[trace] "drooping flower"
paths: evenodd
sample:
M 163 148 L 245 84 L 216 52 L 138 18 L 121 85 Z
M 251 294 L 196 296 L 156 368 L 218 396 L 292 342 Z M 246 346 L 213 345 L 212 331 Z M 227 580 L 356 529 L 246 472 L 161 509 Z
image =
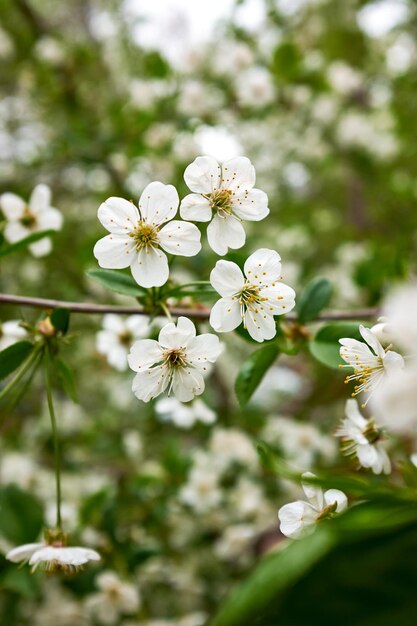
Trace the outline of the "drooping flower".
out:
M 280 530 L 286 536 L 292 538 L 298 538 L 313 531 L 316 523 L 324 519 L 331 517 L 347 508 L 347 497 L 342 491 L 335 489 L 329 489 L 323 493 L 322 489 L 312 484 L 303 483 L 302 486 L 308 501 L 299 500 L 285 505 L 280 508 L 278 512 L 278 516 L 280 523 Z M 313 474 L 307 472 L 302 475 L 306 478 L 314 478 Z
M 11 320 L 4 322 L 0 322 L 0 351 L 3 350 L 17 342 L 25 338 L 27 334 L 26 330 L 20 325 L 20 320 Z
M 242 220 L 259 221 L 263 219 L 269 214 L 268 197 L 264 192 L 254 187 L 256 175 L 254 167 L 247 157 L 237 157 L 224 162 L 221 167 L 213 157 L 202 156 L 197 158 L 185 170 L 184 177 L 186 184 L 193 193 L 188 195 L 182 200 L 180 210 L 181 217 L 186 220 L 206 222 L 210 222 L 207 231 L 208 242 L 211 248 L 218 254 L 222 256 L 228 252 L 228 248 L 237 249 L 244 245 L 246 238 L 245 231 L 242 224 Z
M 339 340 L 342 347 L 340 349 L 340 355 L 347 365 L 342 367 L 353 367 L 354 373 L 346 377 L 346 382 L 355 381 L 360 384 L 355 385 L 352 395 L 353 397 L 363 392 L 372 393 L 381 382 L 396 371 L 404 367 L 404 360 L 402 356 L 396 352 L 383 348 L 383 347 L 371 330 L 361 325 L 359 328 L 360 333 L 364 340 L 363 342 L 350 338 L 343 338 Z M 369 401 L 370 395 L 365 403 Z
M 99 240 L 94 247 L 94 254 L 102 268 L 124 269 L 130 266 L 132 274 L 137 283 L 145 288 L 161 286 L 168 280 L 169 273 L 168 260 L 165 252 L 175 255 L 190 257 L 195 255 L 201 250 L 200 232 L 194 224 L 173 219 L 177 213 L 179 201 L 178 194 L 174 186 L 155 181 L 146 186 L 139 200 L 139 210 L 133 203 L 118 197 L 110 197 L 98 208 L 98 218 L 110 234 Z
M 133 315 L 123 319 L 120 315 L 106 314 L 103 318 L 103 329 L 97 333 L 96 340 L 96 348 L 99 353 L 105 356 L 109 364 L 116 369 L 120 371 L 125 371 L 128 366 L 127 358 L 130 348 L 136 339 L 145 337 L 149 333 L 150 325 L 148 317 L 140 315 Z
M 244 265 L 244 275 L 235 262 L 222 260 L 218 261 L 210 276 L 211 285 L 223 297 L 213 306 L 210 317 L 210 325 L 218 332 L 226 332 L 231 331 L 238 327 L 242 321 L 252 338 L 259 342 L 273 338 L 276 333 L 276 328 L 274 316 L 287 313 L 295 307 L 295 293 L 293 289 L 280 281 L 281 277 L 281 267 L 280 256 L 277 252 L 267 249 L 259 249 L 248 258 Z
M 141 400 L 148 402 L 166 390 L 173 393 L 181 402 L 187 402 L 203 392 L 205 387 L 204 376 L 209 372 L 211 364 L 215 362 L 221 351 L 221 345 L 217 336 L 208 333 L 197 336 L 195 326 L 188 318 L 179 317 L 177 324 L 169 323 L 162 328 L 159 334 L 158 341 L 149 339 L 140 340 L 134 343 L 128 356 L 128 362 L 131 369 L 137 372 L 133 382 L 133 393 Z
M 345 409 L 346 417 L 341 423 L 335 435 L 342 438 L 342 452 L 347 455 L 352 455 L 356 456 L 361 466 L 365 468 L 370 468 L 376 474 L 384 473 L 389 474 L 391 470 L 391 465 L 389 457 L 381 442 L 382 431 L 376 425 L 372 419 L 365 419 L 359 410 L 356 400 L 348 398 Z
M 9 192 L 5 193 L 0 196 L 0 208 L 4 214 L 7 222 L 4 231 L 4 238 L 10 243 L 15 243 L 25 238 L 34 233 L 47 230 L 60 230 L 63 223 L 63 217 L 60 211 L 51 206 L 51 190 L 47 185 L 39 184 L 34 189 L 31 194 L 29 201 L 27 202 L 15 194 Z M 30 251 L 34 256 L 39 257 L 49 254 L 52 248 L 51 238 L 45 237 L 33 243 L 28 246 Z
M 122 581 L 116 573 L 111 571 L 104 571 L 97 576 L 96 583 L 99 591 L 93 594 L 87 598 L 86 605 L 87 609 L 93 614 L 100 624 L 112 625 L 118 623 L 122 615 L 129 615 L 137 612 L 141 605 L 141 598 L 139 590 L 135 585 Z
M 67 546 L 67 535 L 61 531 L 53 531 L 49 530 L 45 532 L 45 541 L 43 542 L 22 545 L 13 549 L 7 553 L 6 559 L 15 563 L 29 563 L 34 572 L 38 567 L 48 572 L 57 571 L 61 571 L 65 573 L 71 573 L 81 569 L 89 561 L 96 561 L 100 560 L 100 556 L 96 551 L 89 548 L 81 547 Z

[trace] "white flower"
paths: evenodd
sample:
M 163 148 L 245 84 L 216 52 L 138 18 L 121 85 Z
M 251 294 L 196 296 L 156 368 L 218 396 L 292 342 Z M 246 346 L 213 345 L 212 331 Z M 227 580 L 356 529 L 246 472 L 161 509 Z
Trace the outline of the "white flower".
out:
M 96 584 L 100 591 L 90 596 L 86 602 L 87 609 L 91 611 L 100 623 L 109 625 L 114 624 L 119 621 L 121 615 L 136 613 L 139 609 L 141 605 L 141 599 L 139 591 L 137 587 L 131 584 L 122 581 L 117 574 L 111 571 L 105 571 L 98 575 L 96 579 Z
M 355 385 L 353 396 L 355 396 L 362 392 L 368 392 L 372 393 L 381 382 L 396 371 L 404 367 L 404 360 L 401 355 L 393 351 L 384 349 L 381 344 L 371 330 L 361 325 L 359 328 L 360 333 L 366 343 L 350 338 L 343 338 L 339 340 L 342 347 L 340 349 L 340 356 L 348 365 L 343 367 L 353 367 L 354 373 L 346 378 L 346 382 L 352 381 L 356 381 L 360 384 Z M 365 404 L 369 401 L 369 396 Z
M 373 395 L 370 403 L 372 411 L 377 416 L 380 423 L 388 427 L 391 431 L 403 434 L 408 434 L 416 429 L 417 423 L 417 368 L 415 364 L 411 364 L 403 369 L 397 371 L 392 374 L 389 385 L 380 385 Z
M 260 342 L 266 339 L 272 339 L 276 333 L 274 315 L 279 315 L 290 312 L 295 307 L 295 293 L 293 289 L 280 281 L 281 275 L 280 255 L 275 251 L 267 249 L 259 249 L 248 258 L 244 265 L 244 276 L 238 265 L 232 262 L 222 260 L 218 261 L 210 276 L 211 284 L 222 297 L 213 307 L 210 316 L 210 325 L 218 332 L 227 332 L 235 329 L 243 321 L 245 327 L 253 339 Z
M 168 259 L 162 249 L 171 254 L 185 256 L 194 256 L 201 250 L 200 233 L 195 225 L 172 219 L 177 213 L 179 201 L 176 189 L 171 185 L 165 185 L 157 181 L 149 184 L 144 190 L 139 201 L 139 211 L 131 202 L 117 197 L 109 197 L 98 209 L 98 218 L 110 234 L 99 240 L 94 247 L 94 254 L 102 268 L 122 269 L 130 266 L 133 277 L 140 286 L 147 287 L 162 286 L 168 279 L 169 274 Z
M 149 320 L 146 316 L 136 315 L 132 315 L 125 319 L 117 315 L 112 314 L 108 314 L 103 317 L 103 329 L 97 333 L 96 340 L 96 348 L 98 352 L 106 357 L 109 364 L 116 369 L 120 371 L 125 371 L 128 366 L 127 357 L 131 346 L 135 340 L 144 337 L 149 333 L 150 327 Z
M 268 197 L 263 191 L 254 188 L 255 180 L 255 170 L 249 159 L 245 157 L 237 157 L 224 162 L 221 167 L 214 158 L 207 156 L 199 156 L 185 170 L 184 177 L 186 184 L 193 193 L 188 195 L 182 200 L 180 210 L 181 217 L 186 220 L 206 222 L 210 221 L 207 231 L 209 245 L 216 253 L 222 256 L 226 254 L 229 248 L 236 249 L 240 248 L 245 244 L 246 236 L 241 220 L 258 221 L 263 219 L 269 214 Z
M 216 542 L 214 546 L 214 550 L 219 559 L 227 561 L 247 560 L 251 553 L 250 548 L 257 534 L 256 529 L 253 525 L 240 523 L 240 524 L 231 525 L 226 528 L 221 536 Z
M 100 560 L 100 555 L 94 550 L 82 547 L 65 546 L 62 541 L 57 541 L 56 544 L 38 543 L 26 544 L 15 548 L 7 553 L 6 559 L 15 563 L 24 562 L 28 562 L 34 572 L 40 565 L 45 571 L 50 571 L 61 570 L 68 573 L 80 569 L 89 561 L 96 561 Z
M 180 501 L 199 512 L 205 512 L 218 506 L 222 498 L 222 491 L 219 486 L 219 473 L 213 463 L 213 459 L 210 455 L 201 454 L 195 456 L 194 463 L 192 468 L 189 474 L 187 483 L 181 489 L 179 495 Z
M 191 428 L 195 423 L 199 421 L 205 424 L 211 424 L 215 422 L 216 418 L 215 412 L 211 409 L 200 399 L 195 399 L 193 402 L 186 405 L 175 398 L 171 397 L 166 397 L 159 399 L 155 406 L 155 411 L 162 421 L 172 422 L 176 426 L 180 428 Z
M 27 332 L 20 324 L 20 320 L 9 320 L 0 324 L 0 351 L 3 350 L 17 342 L 22 340 L 27 336 Z
M 262 67 L 253 67 L 245 71 L 239 73 L 236 83 L 236 93 L 237 99 L 241 105 L 254 108 L 260 108 L 271 104 L 276 98 L 276 94 L 274 84 L 270 72 Z
M 33 190 L 28 203 L 14 193 L 5 193 L 0 196 L 0 208 L 3 212 L 7 222 L 4 232 L 5 239 L 10 243 L 14 243 L 23 239 L 36 232 L 47 230 L 60 230 L 63 223 L 63 218 L 61 213 L 50 205 L 51 199 L 51 192 L 49 186 L 42 184 L 38 184 Z M 46 237 L 29 245 L 29 249 L 34 256 L 39 257 L 49 254 L 52 247 L 50 238 Z
M 386 320 L 390 335 L 401 348 L 411 352 L 412 355 L 417 355 L 417 283 L 415 282 L 399 286 L 390 293 L 384 302 L 383 307 L 383 313 Z
M 344 510 L 347 506 L 347 497 L 342 491 L 335 489 L 330 489 L 323 493 L 322 489 L 311 484 L 303 484 L 302 486 L 309 502 L 299 500 L 285 505 L 278 510 L 278 517 L 280 521 L 280 530 L 285 536 L 293 538 L 298 538 L 313 531 L 316 522 L 331 516 Z M 303 477 L 313 478 L 315 476 L 310 473 L 304 473 Z
M 204 377 L 221 352 L 221 345 L 217 336 L 208 333 L 197 336 L 195 326 L 188 318 L 179 317 L 177 324 L 169 323 L 162 328 L 159 334 L 158 341 L 149 339 L 139 340 L 132 347 L 128 358 L 129 366 L 137 373 L 134 379 L 132 388 L 135 395 L 146 403 L 168 389 L 168 394 L 172 390 L 175 396 L 182 402 L 187 402 L 203 392 L 205 387 Z
M 246 434 L 236 429 L 231 428 L 227 429 L 223 428 L 216 428 L 212 435 L 209 446 L 212 454 L 216 460 L 216 465 L 220 471 L 226 469 L 233 463 L 239 463 L 246 467 L 255 467 L 258 463 L 258 457 L 252 442 Z
M 388 475 L 391 471 L 391 464 L 387 453 L 380 441 L 381 435 L 381 431 L 375 424 L 373 420 L 365 419 L 360 412 L 356 400 L 350 398 L 346 403 L 345 411 L 346 415 L 336 433 L 337 436 L 342 438 L 342 451 L 348 455 L 355 455 L 362 467 L 371 469 L 376 474 L 384 473 Z

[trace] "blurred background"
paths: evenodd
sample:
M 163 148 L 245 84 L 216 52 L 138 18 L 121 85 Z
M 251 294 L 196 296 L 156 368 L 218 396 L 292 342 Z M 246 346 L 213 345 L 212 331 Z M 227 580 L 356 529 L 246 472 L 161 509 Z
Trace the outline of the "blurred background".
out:
M 258 173 L 256 186 L 268 192 L 271 215 L 261 223 L 246 223 L 247 245 L 228 257 L 241 264 L 258 247 L 275 248 L 282 257 L 285 282 L 297 290 L 316 275 L 328 278 L 334 286 L 331 309 L 345 310 L 378 305 L 388 285 L 415 273 L 417 240 L 417 126 L 414 119 L 417 102 L 417 5 L 411 0 L 209 0 L 124 0 L 73 0 L 67 3 L 44 0 L 0 0 L 0 192 L 11 191 L 26 199 L 38 182 L 51 186 L 52 204 L 64 214 L 64 227 L 53 239 L 53 252 L 39 259 L 25 249 L 1 260 L 0 289 L 7 293 L 78 301 L 134 304 L 131 298 L 114 295 L 85 274 L 97 266 L 91 250 L 104 233 L 97 219 L 97 206 L 112 194 L 136 201 L 147 183 L 156 180 L 175 185 L 184 197 L 183 169 L 199 155 L 211 155 L 221 161 L 241 154 L 250 157 Z M 62 434 L 64 462 L 64 518 L 74 541 L 99 549 L 103 562 L 68 580 L 31 574 L 0 559 L 1 624 L 40 626 L 113 624 L 127 626 L 201 626 L 209 620 L 235 583 L 244 578 L 264 552 L 281 541 L 276 518 L 277 507 L 298 495 L 298 488 L 265 472 L 258 462 L 254 442 L 265 439 L 299 470 L 348 464 L 340 458 L 332 435 L 342 414 L 346 391 L 341 373 L 329 371 L 306 354 L 280 357 L 244 411 L 239 409 L 232 389 L 239 365 L 255 346 L 239 336 L 224 337 L 226 347 L 201 402 L 185 412 L 173 402 L 144 405 L 131 394 L 131 371 L 116 371 L 96 346 L 102 318 L 74 315 L 65 358 L 76 373 L 77 404 L 57 392 L 57 412 Z M 14 408 L 2 410 L 0 450 L 0 548 L 4 552 L 17 543 L 36 540 L 44 524 L 54 524 L 53 450 L 41 376 L 35 376 L 30 390 Z M 180 282 L 207 278 L 217 259 L 203 238 L 203 252 L 190 263 L 177 258 L 172 277 Z M 2 306 L 0 320 L 37 320 L 35 311 Z M 204 305 L 215 301 L 203 295 Z

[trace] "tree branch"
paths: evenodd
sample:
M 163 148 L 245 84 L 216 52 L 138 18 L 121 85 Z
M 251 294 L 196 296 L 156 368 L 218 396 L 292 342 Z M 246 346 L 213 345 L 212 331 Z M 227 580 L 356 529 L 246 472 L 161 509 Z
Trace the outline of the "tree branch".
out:
M 64 301 L 59 300 L 38 298 L 8 294 L 0 294 L 0 305 L 8 304 L 32 308 L 38 308 L 46 310 L 61 308 L 65 308 L 75 313 L 94 314 L 116 313 L 117 314 L 149 314 L 142 307 L 124 306 L 104 304 L 85 303 Z M 318 316 L 317 321 L 372 319 L 377 317 L 379 313 L 378 308 L 366 308 L 347 312 L 342 312 L 334 311 Z M 202 320 L 208 319 L 210 314 L 210 309 L 206 308 L 191 308 L 173 307 L 169 309 L 172 316 L 185 316 Z M 297 315 L 288 315 L 284 318 L 289 321 L 297 321 Z

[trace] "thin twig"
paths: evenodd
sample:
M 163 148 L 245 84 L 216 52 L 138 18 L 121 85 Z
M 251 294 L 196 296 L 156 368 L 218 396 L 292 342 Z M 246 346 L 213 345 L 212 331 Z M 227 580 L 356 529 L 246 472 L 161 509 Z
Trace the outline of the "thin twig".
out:
M 38 298 L 8 294 L 0 294 L 0 305 L 7 304 L 22 306 L 32 308 L 40 308 L 46 310 L 52 310 L 58 308 L 65 308 L 75 313 L 92 314 L 99 314 L 112 313 L 129 315 L 130 314 L 149 314 L 141 307 L 124 306 L 114 305 L 73 302 L 51 299 Z M 320 315 L 316 321 L 325 321 L 373 319 L 377 317 L 379 313 L 378 308 L 365 308 L 347 312 L 333 311 Z M 184 316 L 202 320 L 208 319 L 210 314 L 210 309 L 206 308 L 189 308 L 173 307 L 168 310 L 173 317 Z M 287 315 L 285 319 L 289 321 L 297 321 L 296 315 Z

